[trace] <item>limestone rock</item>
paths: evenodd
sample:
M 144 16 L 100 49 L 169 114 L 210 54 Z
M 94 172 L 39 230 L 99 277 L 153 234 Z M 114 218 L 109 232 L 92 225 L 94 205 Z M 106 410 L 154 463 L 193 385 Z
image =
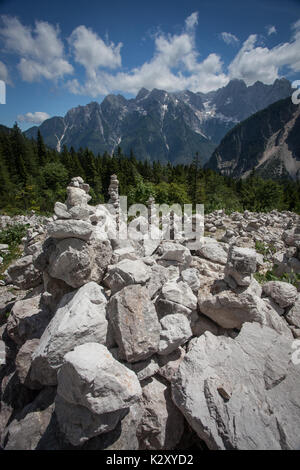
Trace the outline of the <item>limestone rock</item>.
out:
M 204 440 L 210 449 L 268 450 L 277 449 L 298 449 L 300 445 L 299 434 L 294 432 L 300 425 L 300 396 L 298 392 L 298 386 L 300 378 L 300 369 L 290 361 L 291 347 L 291 340 L 267 327 L 263 327 L 255 323 L 246 323 L 235 340 L 221 336 L 217 337 L 208 332 L 193 341 L 172 382 L 172 391 L 173 399 L 199 437 Z
M 89 254 L 89 247 L 85 241 L 74 238 L 70 238 L 57 242 L 55 250 L 50 255 L 48 272 L 52 278 L 60 279 L 73 288 L 77 288 L 89 281 L 91 273 L 91 266 Z
M 172 401 L 170 391 L 167 385 L 152 377 L 143 387 L 143 396 L 142 403 L 144 408 L 141 422 L 138 429 L 138 434 L 141 449 L 164 450 L 173 449 L 180 440 L 184 427 L 184 422 L 183 417 Z
M 8 267 L 6 273 L 7 274 L 5 280 L 7 284 L 13 284 L 18 287 L 25 290 L 36 287 L 41 284 L 42 280 L 41 272 L 36 269 L 33 264 L 33 255 L 29 255 L 24 257 L 20 258 Z
M 52 315 L 47 309 L 40 308 L 40 304 L 41 296 L 40 295 L 18 301 L 15 303 L 8 318 L 7 325 L 7 333 L 12 340 L 20 346 L 29 339 L 40 338 L 51 319 Z
M 255 273 L 257 264 L 257 256 L 256 252 L 252 249 L 234 246 L 231 246 L 229 251 L 228 258 L 225 270 L 225 279 L 231 276 L 234 280 L 239 286 L 249 286 L 251 282 L 252 278 L 252 274 Z
M 107 332 L 106 307 L 107 301 L 102 287 L 93 282 L 90 282 L 76 291 L 65 295 L 59 305 L 56 313 L 41 338 L 39 345 L 33 355 L 32 360 L 31 379 L 39 382 L 44 385 L 55 385 L 57 381 L 57 371 L 63 363 L 64 355 L 75 348 L 75 347 L 88 342 L 97 342 L 105 345 Z
M 111 289 L 112 294 L 116 293 L 124 287 L 133 284 L 145 284 L 150 277 L 150 269 L 143 261 L 139 260 L 134 260 L 124 259 L 124 260 L 108 268 L 108 272 L 104 279 L 104 284 Z
M 227 253 L 224 249 L 222 245 L 215 240 L 215 239 L 207 237 L 203 237 L 203 241 L 200 246 L 198 250 L 196 250 L 196 251 L 197 256 L 203 257 L 217 263 L 225 265 L 227 260 Z
M 118 422 L 126 413 L 128 408 L 140 400 L 141 394 L 140 384 L 135 374 L 127 368 L 114 359 L 105 346 L 95 343 L 87 343 L 77 347 L 73 351 L 66 354 L 64 363 L 59 372 L 56 406 L 56 413 L 61 430 L 73 445 L 78 445 L 95 436 L 109 431 L 115 428 Z
M 183 281 L 187 283 L 192 290 L 193 292 L 197 293 L 200 287 L 201 282 L 200 281 L 200 277 L 197 269 L 195 268 L 189 268 L 181 272 L 181 276 Z
M 49 237 L 55 238 L 56 239 L 77 238 L 85 241 L 89 239 L 92 233 L 92 226 L 89 222 L 81 220 L 58 220 L 48 225 L 47 229 Z
M 281 308 L 285 308 L 293 305 L 297 298 L 297 289 L 293 285 L 286 282 L 276 281 L 269 281 L 263 285 L 263 293 L 268 296 L 272 298 Z
M 292 308 L 288 313 L 286 316 L 286 321 L 287 319 L 288 323 L 294 326 L 299 329 L 300 327 L 300 295 L 298 294 L 297 300 Z
M 167 355 L 175 350 L 184 343 L 192 336 L 192 332 L 189 321 L 185 315 L 179 314 L 172 315 L 168 315 L 162 318 L 160 322 L 162 327 L 159 345 L 158 354 L 163 355 Z
M 168 265 L 172 264 L 181 266 L 183 268 L 189 268 L 192 258 L 191 254 L 189 249 L 182 245 L 178 243 L 168 242 L 162 242 L 162 244 L 158 247 L 157 252 L 159 256 L 157 262 L 164 265 Z
M 197 297 L 193 293 L 191 289 L 188 284 L 182 281 L 177 282 L 173 281 L 169 281 L 163 285 L 162 290 L 158 299 L 156 303 L 157 310 L 160 317 L 171 314 L 183 314 L 187 316 L 190 316 L 193 310 L 197 309 Z
M 160 326 L 154 306 L 150 300 L 148 292 L 146 287 L 138 285 L 133 285 L 126 287 L 111 297 L 108 306 L 108 319 L 112 326 L 117 344 L 118 344 L 120 357 L 124 358 L 128 362 L 137 362 L 147 358 L 154 354 L 158 349 L 160 330 Z

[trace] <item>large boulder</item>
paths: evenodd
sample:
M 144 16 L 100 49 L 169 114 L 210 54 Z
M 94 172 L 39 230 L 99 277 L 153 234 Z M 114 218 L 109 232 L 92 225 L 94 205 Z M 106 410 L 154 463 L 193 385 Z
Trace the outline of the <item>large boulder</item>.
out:
M 225 265 L 227 261 L 227 253 L 221 243 L 218 243 L 214 238 L 204 237 L 203 238 L 199 247 L 196 251 L 196 256 L 203 257 L 213 262 Z
M 21 300 L 16 302 L 13 307 L 8 318 L 7 325 L 7 333 L 12 340 L 20 346 L 30 339 L 40 338 L 52 317 L 52 313 L 47 309 L 40 306 L 41 294 L 30 298 Z
M 167 266 L 172 265 L 178 265 L 181 269 L 188 268 L 190 265 L 192 258 L 191 254 L 189 249 L 179 243 L 171 242 L 166 241 L 161 243 L 157 250 L 158 258 L 157 263 Z
M 6 272 L 5 281 L 8 284 L 12 284 L 24 290 L 36 287 L 42 283 L 42 273 L 37 269 L 35 267 L 33 263 L 33 255 L 28 255 L 20 258 L 8 267 Z
M 288 322 L 288 323 L 297 328 L 300 328 L 300 296 L 299 293 L 296 301 L 294 305 L 290 310 L 286 316 L 287 317 L 285 317 Z
M 64 355 L 78 346 L 87 342 L 97 342 L 105 345 L 107 332 L 106 307 L 107 302 L 103 288 L 94 282 L 90 282 L 76 291 L 65 295 L 62 299 L 55 315 L 42 336 L 39 345 L 35 351 L 32 358 L 31 379 L 45 385 L 55 385 L 57 382 L 57 371 L 63 363 Z
M 138 379 L 134 373 L 114 359 L 105 346 L 95 343 L 87 343 L 77 347 L 65 356 L 64 363 L 59 372 L 56 405 L 56 413 L 60 428 L 69 442 L 76 446 L 97 435 L 111 431 L 124 416 L 130 407 L 139 401 L 141 397 L 141 389 Z
M 263 293 L 267 296 L 271 297 L 279 306 L 279 307 L 284 308 L 292 306 L 295 302 L 297 298 L 298 294 L 296 287 L 286 282 L 276 281 L 269 281 L 263 285 Z
M 143 412 L 141 422 L 138 428 L 137 432 L 140 443 L 140 449 L 163 450 L 168 450 L 173 449 L 180 440 L 184 429 L 184 420 L 182 415 L 172 401 L 171 394 L 168 386 L 155 378 L 152 378 L 143 385 L 143 397 L 142 401 L 143 407 Z
M 162 328 L 160 336 L 160 340 L 159 345 L 158 354 L 163 355 L 168 355 L 175 350 L 180 346 L 186 342 L 193 334 L 191 328 L 190 323 L 186 316 L 181 314 L 174 314 L 172 315 L 168 315 L 162 318 L 160 322 Z
M 57 239 L 76 238 L 81 239 L 85 241 L 89 239 L 92 233 L 93 228 L 90 222 L 85 221 L 81 220 L 57 220 L 57 221 L 50 223 L 47 228 L 48 233 L 49 237 Z
M 252 280 L 252 275 L 256 272 L 257 260 L 257 256 L 256 251 L 249 248 L 239 247 L 235 246 L 231 246 L 229 250 L 228 258 L 225 270 L 225 279 L 232 277 L 238 286 L 249 286 Z
M 154 354 L 158 350 L 160 333 L 160 326 L 154 305 L 151 301 L 146 287 L 138 285 L 132 285 L 124 288 L 111 297 L 108 306 L 108 318 L 113 330 L 116 341 L 119 347 L 119 356 L 129 362 L 137 362 L 147 358 Z
M 133 284 L 145 284 L 149 280 L 150 276 L 150 270 L 148 266 L 141 260 L 135 260 L 125 259 L 114 265 L 110 266 L 106 275 L 104 279 L 104 284 L 111 289 L 112 294 L 116 293 L 124 287 Z
M 300 435 L 294 431 L 300 427 L 300 396 L 299 391 L 300 369 L 290 361 L 291 349 L 291 340 L 273 330 L 255 323 L 246 323 L 235 340 L 221 336 L 217 337 L 208 332 L 190 343 L 189 350 L 172 379 L 172 393 L 174 401 L 198 435 L 212 449 L 266 450 L 279 449 L 300 449 Z
M 187 283 L 182 281 L 177 282 L 175 281 L 167 281 L 163 286 L 160 294 L 156 302 L 157 311 L 160 317 L 171 314 L 183 314 L 189 317 L 192 313 L 197 307 L 197 298 Z

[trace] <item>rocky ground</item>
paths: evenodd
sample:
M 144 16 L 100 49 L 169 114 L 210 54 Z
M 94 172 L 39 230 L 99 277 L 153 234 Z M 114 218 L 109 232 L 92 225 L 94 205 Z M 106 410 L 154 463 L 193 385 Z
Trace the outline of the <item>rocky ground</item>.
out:
M 199 448 L 206 449 L 300 449 L 300 367 L 294 359 L 296 338 L 300 338 L 300 299 L 298 279 L 300 272 L 300 233 L 298 216 L 294 213 L 273 211 L 267 214 L 214 212 L 205 217 L 205 235 L 197 249 L 190 250 L 185 232 L 175 240 L 115 240 L 112 235 L 115 217 L 105 206 L 90 207 L 89 187 L 79 178 L 74 178 L 67 190 L 67 204 L 56 203 L 53 218 L 33 221 L 24 241 L 24 255 L 7 269 L 0 291 L 0 442 L 3 449 L 111 449 L 118 450 Z M 113 177 L 110 192 L 111 202 L 119 219 L 117 179 Z M 138 220 L 142 232 L 145 221 L 141 216 Z M 273 280 L 267 281 L 267 272 L 272 273 Z

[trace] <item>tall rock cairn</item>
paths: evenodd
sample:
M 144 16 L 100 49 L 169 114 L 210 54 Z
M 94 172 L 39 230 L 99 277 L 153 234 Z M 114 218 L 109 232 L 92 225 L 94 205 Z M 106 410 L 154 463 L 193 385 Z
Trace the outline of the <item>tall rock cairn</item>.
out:
M 112 176 L 111 174 L 111 179 L 108 191 L 110 199 L 109 198 L 109 203 L 113 206 L 116 219 L 116 224 L 117 230 L 119 230 L 120 214 L 120 209 L 119 188 L 119 180 L 117 179 L 117 175 L 113 174 Z

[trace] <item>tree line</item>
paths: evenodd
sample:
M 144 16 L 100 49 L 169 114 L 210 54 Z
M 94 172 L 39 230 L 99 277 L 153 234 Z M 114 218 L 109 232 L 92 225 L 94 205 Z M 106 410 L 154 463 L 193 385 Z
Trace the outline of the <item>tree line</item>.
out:
M 81 176 L 91 187 L 92 204 L 108 201 L 108 188 L 111 174 L 116 173 L 120 182 L 120 194 L 128 196 L 128 204 L 138 203 L 146 203 L 150 195 L 154 196 L 157 203 L 162 204 L 184 203 L 204 204 L 206 212 L 224 208 L 228 211 L 242 211 L 246 209 L 252 211 L 289 210 L 300 213 L 300 182 L 289 180 L 275 180 L 262 179 L 253 172 L 245 179 L 236 180 L 219 174 L 210 169 L 205 169 L 199 166 L 197 153 L 191 164 L 165 165 L 158 162 L 141 161 L 132 152 L 126 157 L 119 146 L 111 156 L 107 153 L 95 155 L 90 150 L 81 148 L 76 152 L 72 146 L 69 150 L 65 145 L 60 153 L 46 146 L 40 133 L 38 132 L 37 140 L 27 139 L 16 124 L 12 129 L 0 129 L 0 212 L 11 215 L 32 210 L 42 213 L 51 213 L 55 202 L 66 200 L 66 186 L 72 177 Z

